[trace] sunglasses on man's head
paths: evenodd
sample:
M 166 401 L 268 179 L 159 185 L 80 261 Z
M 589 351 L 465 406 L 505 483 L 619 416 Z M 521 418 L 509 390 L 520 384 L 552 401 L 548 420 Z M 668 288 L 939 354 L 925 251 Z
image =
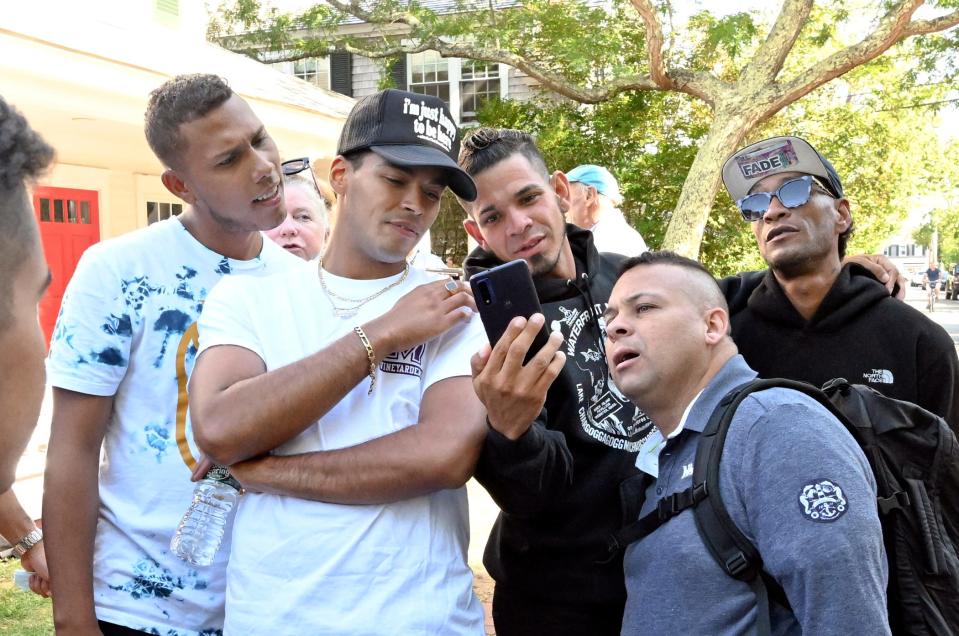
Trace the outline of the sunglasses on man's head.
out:
M 310 169 L 310 161 L 308 157 L 294 159 L 288 160 L 281 163 L 281 171 L 284 176 L 291 176 L 304 171 L 308 171 L 317 193 L 324 199 L 323 195 L 316 180 L 312 169 Z
M 781 184 L 774 192 L 758 192 L 747 195 L 736 202 L 745 220 L 752 222 L 760 220 L 768 210 L 774 196 L 779 199 L 782 206 L 790 209 L 799 207 L 807 203 L 811 195 L 814 184 L 830 196 L 828 192 L 817 183 L 812 175 L 805 175 L 789 180 Z

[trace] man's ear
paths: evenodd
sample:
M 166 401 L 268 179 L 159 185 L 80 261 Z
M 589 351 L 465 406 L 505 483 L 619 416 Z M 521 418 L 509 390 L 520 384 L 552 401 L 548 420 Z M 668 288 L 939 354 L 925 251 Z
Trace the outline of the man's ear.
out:
M 851 216 L 851 209 L 849 201 L 844 198 L 837 200 L 837 209 L 840 219 L 841 226 L 838 233 L 841 234 L 851 227 L 853 220 Z
M 478 225 L 475 220 L 468 216 L 467 218 L 463 220 L 463 224 L 464 228 L 470 237 L 472 237 L 483 250 L 489 251 L 488 245 Z
M 570 202 L 571 188 L 569 180 L 562 171 L 555 171 L 550 178 L 550 185 L 556 194 L 565 204 L 567 209 L 568 209 Z
M 714 307 L 706 311 L 705 320 L 706 327 L 705 334 L 705 340 L 708 345 L 713 346 L 721 342 L 729 333 L 729 316 L 726 310 L 720 307 Z
M 196 200 L 196 196 L 178 173 L 172 169 L 166 169 L 161 175 L 161 181 L 167 190 L 191 206 L 195 204 Z
M 348 161 L 342 155 L 338 155 L 334 159 L 330 167 L 329 184 L 338 197 L 342 197 L 344 192 L 348 173 L 351 167 Z

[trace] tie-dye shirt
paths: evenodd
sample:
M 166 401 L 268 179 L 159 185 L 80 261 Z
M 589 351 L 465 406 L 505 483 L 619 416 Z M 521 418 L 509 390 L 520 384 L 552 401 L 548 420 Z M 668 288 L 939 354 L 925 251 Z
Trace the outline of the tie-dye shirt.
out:
M 52 339 L 47 367 L 50 385 L 86 394 L 115 397 L 113 414 L 105 435 L 99 475 L 100 505 L 94 555 L 94 597 L 98 619 L 165 636 L 209 636 L 222 633 L 225 565 L 229 551 L 228 537 L 213 566 L 199 570 L 175 557 L 169 549 L 170 538 L 192 498 L 191 470 L 198 456 L 188 421 L 186 389 L 197 351 L 197 320 L 208 292 L 225 274 L 275 274 L 300 262 L 267 239 L 259 256 L 246 262 L 229 259 L 204 247 L 174 218 L 93 246 L 84 253 L 66 291 Z

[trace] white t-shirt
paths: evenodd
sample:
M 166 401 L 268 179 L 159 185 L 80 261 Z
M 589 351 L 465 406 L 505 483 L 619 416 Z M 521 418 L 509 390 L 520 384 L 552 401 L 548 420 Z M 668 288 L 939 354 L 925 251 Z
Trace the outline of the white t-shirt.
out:
M 351 634 L 455 635 L 483 633 L 483 611 L 472 590 L 472 574 L 467 565 L 468 511 L 465 487 L 380 505 L 341 505 L 252 492 L 241 499 L 234 524 L 229 569 L 225 634 Z M 361 308 L 354 318 L 335 318 L 328 298 L 319 285 L 316 263 L 305 263 L 293 273 L 259 279 L 227 278 L 212 292 L 200 322 L 201 350 L 228 343 L 254 351 L 271 371 L 301 359 L 389 310 L 402 295 L 436 277 L 412 267 L 406 281 Z M 350 447 L 416 424 L 423 392 L 436 381 L 470 374 L 469 359 L 487 340 L 477 317 L 426 343 L 387 357 L 379 366 L 374 392 L 368 396 L 369 380 L 365 378 L 323 418 L 275 450 L 276 454 L 294 454 Z M 325 274 L 328 286 L 341 296 L 360 299 L 381 289 L 400 276 L 379 280 L 352 280 Z
M 594 244 L 599 252 L 612 252 L 630 257 L 640 255 L 648 250 L 646 243 L 638 231 L 627 222 L 622 212 L 618 209 L 607 209 L 601 217 L 598 223 L 591 228 L 593 235 Z
M 170 553 L 169 542 L 192 498 L 191 467 L 198 455 L 186 411 L 186 386 L 197 352 L 196 321 L 209 289 L 227 273 L 278 273 L 300 261 L 266 239 L 259 257 L 246 261 L 231 260 L 202 246 L 176 218 L 92 246 L 84 253 L 67 288 L 52 339 L 47 366 L 49 382 L 54 386 L 96 396 L 115 396 L 114 409 L 104 439 L 104 452 L 99 474 L 100 505 L 94 555 L 94 597 L 98 619 L 153 633 L 208 636 L 222 629 L 228 537 L 213 566 L 197 570 Z

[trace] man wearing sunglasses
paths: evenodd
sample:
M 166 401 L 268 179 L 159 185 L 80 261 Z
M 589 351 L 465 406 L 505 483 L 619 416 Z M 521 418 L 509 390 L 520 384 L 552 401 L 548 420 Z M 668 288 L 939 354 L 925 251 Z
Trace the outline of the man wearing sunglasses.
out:
M 755 234 L 760 253 L 769 266 L 760 285 L 732 315 L 732 335 L 747 363 L 763 377 L 788 377 L 820 385 L 835 376 L 868 385 L 886 395 L 910 401 L 944 417 L 955 430 L 959 424 L 959 401 L 956 397 L 959 366 L 953 342 L 944 329 L 913 308 L 889 296 L 885 288 L 856 264 L 843 264 L 847 242 L 853 230 L 851 207 L 834 166 L 805 140 L 787 135 L 764 140 L 739 150 L 725 162 L 722 173 L 724 184 Z

